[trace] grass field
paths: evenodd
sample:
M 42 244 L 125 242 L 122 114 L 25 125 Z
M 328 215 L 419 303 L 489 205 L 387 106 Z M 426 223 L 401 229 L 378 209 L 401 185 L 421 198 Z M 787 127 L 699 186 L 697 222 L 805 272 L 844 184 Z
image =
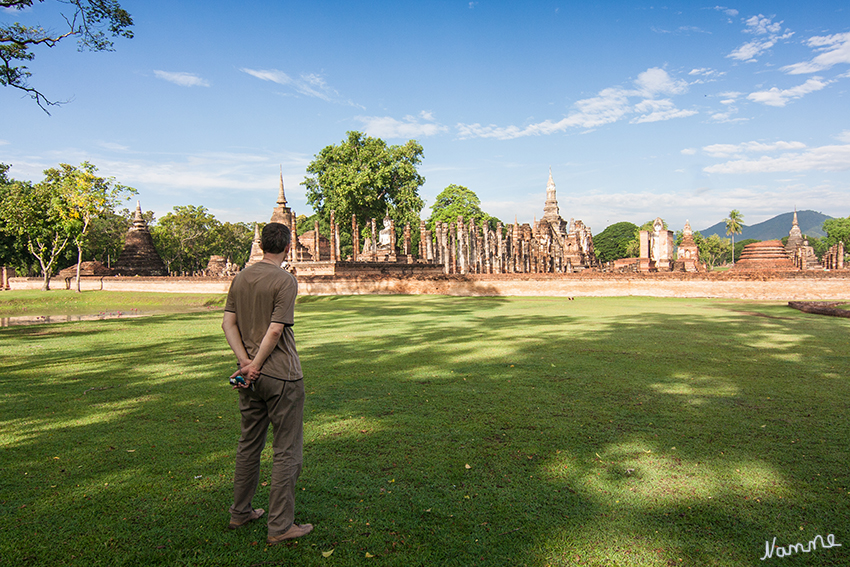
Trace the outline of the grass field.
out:
M 139 318 L 0 328 L 0 464 L 0 565 L 233 565 L 420 565 L 837 566 L 850 564 L 849 320 L 805 314 L 779 303 L 639 298 L 482 298 L 424 296 L 300 297 L 295 326 L 308 395 L 305 413 L 305 466 L 298 486 L 297 521 L 314 523 L 315 532 L 290 544 L 267 548 L 264 520 L 235 531 L 226 530 L 239 417 L 234 393 L 225 382 L 235 364 L 220 329 L 220 297 L 140 296 L 140 306 L 108 292 L 2 292 L 0 315 L 38 311 L 38 299 L 53 304 L 74 300 L 82 311 L 169 304 L 171 313 Z M 764 559 L 766 540 L 784 547 L 830 534 L 841 546 Z M 254 506 L 266 508 L 269 487 L 262 485 Z M 272 457 L 266 449 L 262 480 L 268 481 Z

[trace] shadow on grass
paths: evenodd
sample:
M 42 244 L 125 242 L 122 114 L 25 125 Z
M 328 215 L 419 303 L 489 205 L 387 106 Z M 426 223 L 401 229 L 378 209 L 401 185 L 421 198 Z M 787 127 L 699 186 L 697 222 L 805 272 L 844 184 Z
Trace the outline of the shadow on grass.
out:
M 767 539 L 783 546 L 833 532 L 844 543 L 850 509 L 846 415 L 848 323 L 814 318 L 772 305 L 705 302 L 514 300 L 502 298 L 363 298 L 299 301 L 296 335 L 307 377 L 305 469 L 299 487 L 298 517 L 318 526 L 310 538 L 270 553 L 249 543 L 266 537 L 262 523 L 232 534 L 224 531 L 238 426 L 235 402 L 223 382 L 233 364 L 214 315 L 188 315 L 2 332 L 0 339 L 15 349 L 0 360 L 10 371 L 2 380 L 4 474 L 0 490 L 4 522 L 0 555 L 16 564 L 258 564 L 265 561 L 318 565 L 328 562 L 317 552 L 333 549 L 337 564 L 359 564 L 368 552 L 384 565 L 758 565 Z M 843 548 L 820 549 L 806 556 L 807 565 L 839 565 L 848 562 Z M 262 506 L 268 490 L 262 487 L 255 505 Z

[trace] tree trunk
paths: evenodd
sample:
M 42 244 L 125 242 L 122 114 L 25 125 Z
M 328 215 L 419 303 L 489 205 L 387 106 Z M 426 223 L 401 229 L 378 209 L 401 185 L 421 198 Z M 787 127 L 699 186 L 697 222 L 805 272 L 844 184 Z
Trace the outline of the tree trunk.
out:
M 81 266 L 82 250 L 81 245 L 78 244 L 78 260 L 76 268 L 76 292 L 81 294 L 80 278 Z

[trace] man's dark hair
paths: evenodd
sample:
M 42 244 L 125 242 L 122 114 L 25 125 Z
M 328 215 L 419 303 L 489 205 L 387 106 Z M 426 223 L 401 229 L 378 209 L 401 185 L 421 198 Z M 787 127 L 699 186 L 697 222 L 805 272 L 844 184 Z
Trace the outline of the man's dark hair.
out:
M 291 233 L 288 226 L 278 223 L 273 222 L 265 225 L 262 230 L 261 241 L 261 247 L 264 252 L 272 254 L 278 254 L 284 251 L 291 241 Z

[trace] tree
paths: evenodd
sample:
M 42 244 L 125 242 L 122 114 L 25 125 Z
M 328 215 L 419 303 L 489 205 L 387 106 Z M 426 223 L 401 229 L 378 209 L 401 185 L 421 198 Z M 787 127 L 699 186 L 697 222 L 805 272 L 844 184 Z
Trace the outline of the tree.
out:
M 625 221 L 614 224 L 608 227 L 593 238 L 594 249 L 597 256 L 601 262 L 610 262 L 619 259 L 629 257 L 628 252 L 629 243 L 633 240 L 635 235 L 639 230 L 638 226 L 630 222 Z
M 214 227 L 210 249 L 212 253 L 222 256 L 234 264 L 243 265 L 248 261 L 250 254 L 254 233 L 253 225 L 242 222 L 233 223 L 227 222 L 223 222 Z
M 21 240 L 17 238 L 13 233 L 3 230 L 4 225 L 0 225 L 0 266 L 6 266 L 13 267 L 17 273 L 22 274 L 29 273 L 31 266 L 32 260 L 28 251 L 22 244 Z M 8 178 L 7 173 L 11 166 L 0 163 L 0 208 L 7 197 L 12 185 L 15 181 Z
M 697 233 L 695 231 L 694 236 L 700 252 L 700 260 L 706 264 L 712 269 L 719 264 L 727 261 L 731 254 L 731 244 L 729 239 L 723 239 L 716 234 L 713 234 L 706 238 L 700 237 L 698 242 L 696 238 Z
M 308 166 L 307 171 L 313 177 L 306 177 L 302 183 L 306 188 L 308 202 L 324 223 L 329 223 L 331 211 L 335 211 L 335 217 L 340 229 L 341 251 L 343 257 L 351 253 L 352 239 L 350 223 L 353 214 L 356 219 L 362 235 L 353 235 L 354 239 L 366 234 L 372 218 L 382 219 L 387 215 L 396 223 L 397 237 L 401 235 L 405 223 L 418 224 L 420 212 L 424 206 L 418 190 L 425 180 L 417 171 L 423 155 L 423 147 L 413 139 L 403 145 L 389 146 L 381 139 L 370 137 L 352 130 L 340 144 L 325 147 Z
M 843 242 L 846 249 L 850 250 L 850 217 L 846 218 L 838 218 L 828 219 L 823 222 L 823 229 L 826 233 L 825 244 L 827 248 L 831 247 L 839 242 Z
M 97 168 L 88 162 L 83 162 L 79 168 L 66 164 L 60 164 L 58 168 L 45 169 L 45 179 L 43 183 L 51 193 L 61 197 L 62 206 L 57 209 L 62 222 L 69 232 L 78 251 L 76 268 L 76 290 L 80 293 L 80 272 L 83 255 L 83 248 L 90 231 L 94 219 L 113 211 L 115 205 L 123 193 L 136 194 L 135 189 L 115 183 L 114 177 L 105 178 L 96 176 Z
M 18 23 L 0 26 L 0 85 L 12 87 L 24 91 L 48 114 L 47 106 L 63 104 L 62 102 L 52 101 L 36 88 L 29 85 L 28 80 L 31 74 L 23 62 L 34 60 L 33 48 L 40 46 L 52 48 L 68 37 L 77 37 L 79 50 L 102 51 L 113 51 L 113 42 L 106 36 L 132 38 L 134 33 L 129 29 L 133 24 L 130 14 L 121 8 L 117 0 L 59 0 L 70 7 L 70 13 L 61 13 L 61 17 L 66 21 L 68 27 L 62 32 L 50 32 L 38 26 L 34 27 L 25 26 Z M 45 0 L 0 0 L 0 8 L 22 10 L 30 8 L 36 3 Z
M 743 215 L 737 210 L 735 209 L 729 212 L 729 216 L 724 220 L 726 228 L 726 234 L 732 236 L 732 249 L 734 249 L 734 234 L 741 234 L 743 226 Z M 731 262 L 734 266 L 734 255 Z
M 480 206 L 480 200 L 474 192 L 463 186 L 452 184 L 444 189 L 437 197 L 430 216 L 426 223 L 428 230 L 434 231 L 436 222 L 456 222 L 459 216 L 463 217 L 465 223 L 473 222 L 476 226 L 480 226 L 483 222 L 487 222 L 490 229 L 495 230 L 499 219 L 491 216 L 482 210 Z
M 50 276 L 57 260 L 73 238 L 73 228 L 63 212 L 66 207 L 61 194 L 54 193 L 48 184 L 42 183 L 35 185 L 29 182 L 10 180 L 6 176 L 9 166 L 2 163 L 4 187 L 0 209 L 0 224 L 5 232 L 26 243 L 26 248 L 38 261 L 43 277 L 42 291 L 49 290 Z
M 202 206 L 174 206 L 172 211 L 163 216 L 151 230 L 154 243 L 169 272 L 193 272 L 205 269 L 211 255 L 216 232 L 219 228 L 220 222 Z

